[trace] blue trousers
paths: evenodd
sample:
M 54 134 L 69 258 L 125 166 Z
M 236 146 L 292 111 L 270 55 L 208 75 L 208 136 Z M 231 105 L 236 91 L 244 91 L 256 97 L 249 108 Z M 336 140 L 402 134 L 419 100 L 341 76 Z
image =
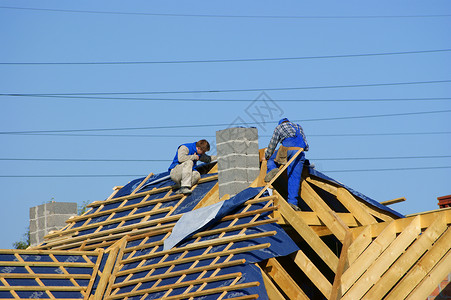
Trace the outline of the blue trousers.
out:
M 301 176 L 304 163 L 305 159 L 305 153 L 303 152 L 298 155 L 294 161 L 287 167 L 288 183 L 288 197 L 287 202 L 298 206 L 298 200 L 300 200 L 299 192 L 301 180 Z M 280 165 L 273 160 L 276 158 L 277 152 L 276 150 L 267 162 L 267 172 L 279 167 Z M 289 160 L 296 154 L 297 150 L 288 150 L 287 155 L 287 159 Z

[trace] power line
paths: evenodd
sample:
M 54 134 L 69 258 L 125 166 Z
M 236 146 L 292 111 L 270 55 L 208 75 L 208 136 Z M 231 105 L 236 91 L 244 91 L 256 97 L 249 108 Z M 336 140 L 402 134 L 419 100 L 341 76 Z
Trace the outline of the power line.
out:
M 45 130 L 23 131 L 6 131 L 0 132 L 1 135 L 10 134 L 53 133 L 81 132 L 102 131 L 114 131 L 137 130 L 165 129 L 188 128 L 211 127 L 226 127 L 230 126 L 230 123 L 224 123 L 220 124 L 207 124 L 185 125 L 154 126 L 142 127 L 118 128 L 109 128 L 87 129 L 54 130 Z M 416 112 L 398 113 L 386 114 L 368 115 L 358 116 L 338 117 L 320 118 L 316 118 L 300 120 L 291 120 L 295 122 L 328 121 L 371 118 L 386 117 L 402 116 L 415 115 L 434 114 L 439 113 L 447 113 L 451 112 L 451 110 L 439 110 L 437 111 L 428 111 Z M 276 123 L 278 121 L 264 121 L 260 122 L 250 122 L 234 123 L 234 126 L 244 125 L 245 126 L 251 125 L 266 124 Z
M 427 18 L 450 17 L 451 15 L 447 14 L 431 15 L 411 15 L 371 16 L 288 16 L 266 15 L 259 16 L 257 15 L 231 15 L 209 14 L 187 14 L 165 13 L 156 13 L 134 12 L 97 11 L 83 10 L 52 9 L 44 8 L 35 8 L 0 6 L 0 8 L 5 9 L 23 10 L 55 12 L 74 13 L 106 14 L 117 15 L 136 15 L 147 16 L 170 17 L 191 17 L 214 18 L 240 18 L 263 19 L 365 19 L 408 18 Z
M 199 138 L 199 135 L 174 135 L 166 134 L 168 135 L 156 134 L 143 135 L 141 134 L 90 134 L 56 133 L 12 133 L 10 134 L 25 135 L 61 136 L 68 137 L 116 137 L 139 138 Z M 430 135 L 451 134 L 451 131 L 439 131 L 435 132 L 410 132 L 388 133 L 353 133 L 345 134 L 341 133 L 333 134 L 308 134 L 308 137 L 353 137 L 376 136 L 389 136 L 412 135 Z M 215 138 L 217 135 L 202 135 L 203 138 Z M 271 135 L 259 135 L 259 137 L 271 137 Z
M 35 161 L 58 162 L 165 162 L 172 161 L 172 159 L 90 159 L 68 158 L 0 158 L 0 161 Z M 309 158 L 309 160 L 314 161 L 331 161 L 354 160 L 377 160 L 410 159 L 429 159 L 446 158 L 450 158 L 451 155 L 436 155 L 432 156 L 402 156 L 380 157 L 358 157 L 324 158 Z
M 443 169 L 450 169 L 451 167 L 451 166 L 440 166 L 436 167 L 415 167 L 397 168 L 393 168 L 373 169 L 358 169 L 350 170 L 352 169 L 346 170 L 327 170 L 325 171 L 321 170 L 321 172 L 328 173 L 352 172 L 364 172 L 385 171 L 403 171 L 418 170 L 422 170 Z
M 158 91 L 136 92 L 103 92 L 81 93 L 1 93 L 0 95 L 7 96 L 78 96 L 101 95 L 133 95 L 156 94 L 161 94 L 206 93 L 215 93 L 238 92 L 251 92 L 274 91 L 302 90 L 315 89 L 351 88 L 368 87 L 393 86 L 423 84 L 430 84 L 449 83 L 451 80 L 436 80 L 432 81 L 422 81 L 406 82 L 384 83 L 361 84 L 347 85 L 312 86 L 298 87 L 263 88 L 237 89 L 227 89 L 205 90 L 195 90 L 173 91 Z
M 91 178 L 114 177 L 143 177 L 148 174 L 127 174 L 129 175 L 121 174 L 108 174 L 102 175 L 96 174 L 94 175 L 0 175 L 0 178 Z M 396 168 L 372 169 L 334 170 L 320 170 L 321 172 L 326 173 L 354 172 L 366 172 L 389 171 L 400 171 L 423 170 L 446 169 L 450 169 L 451 166 L 439 166 L 435 167 L 418 167 Z
M 450 52 L 451 49 L 437 49 L 433 50 L 425 50 L 407 51 L 395 52 L 373 53 L 352 54 L 334 55 L 315 56 L 293 57 L 262 58 L 252 58 L 230 59 L 221 59 L 199 60 L 182 60 L 160 61 L 116 61 L 94 62 L 0 62 L 0 65 L 125 65 L 148 64 L 181 64 L 204 63 L 219 63 L 242 62 L 252 62 L 275 61 L 305 60 L 320 59 L 346 58 L 361 57 L 382 56 L 403 55 L 418 54 L 433 53 Z
M 176 102 L 250 102 L 257 101 L 254 99 L 209 99 L 177 98 L 145 98 L 123 97 L 108 97 L 86 96 L 70 96 L 48 95 L 38 95 L 16 94 L 5 94 L 0 93 L 0 96 L 27 97 L 49 98 L 74 99 L 97 100 L 142 101 L 153 101 Z M 281 102 L 381 102 L 388 101 L 392 102 L 397 101 L 438 101 L 451 100 L 451 97 L 428 97 L 426 98 L 383 98 L 361 99 L 271 99 L 268 101 Z

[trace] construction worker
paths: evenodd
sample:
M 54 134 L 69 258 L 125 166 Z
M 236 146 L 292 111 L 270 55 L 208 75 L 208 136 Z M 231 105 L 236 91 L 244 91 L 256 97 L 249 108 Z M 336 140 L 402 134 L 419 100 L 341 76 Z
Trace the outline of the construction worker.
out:
M 172 163 L 169 168 L 171 179 L 175 182 L 176 194 L 180 194 L 188 195 L 193 192 L 189 189 L 198 182 L 200 178 L 200 174 L 196 169 L 196 165 L 198 160 L 208 163 L 216 159 L 216 156 L 211 156 L 204 154 L 210 150 L 210 145 L 207 140 L 203 139 L 196 142 L 184 144 L 180 145 L 178 148 Z
M 304 151 L 308 151 L 309 147 L 304 133 L 302 127 L 298 124 L 289 121 L 287 118 L 282 118 L 279 122 L 273 133 L 272 137 L 265 152 L 265 158 L 267 161 L 267 173 L 265 177 L 265 181 L 268 182 L 278 173 L 280 165 L 286 164 L 288 160 L 296 154 L 301 147 Z M 291 164 L 287 167 L 288 181 L 288 197 L 287 201 L 294 210 L 300 211 L 298 204 L 301 175 L 305 159 L 305 155 L 302 151 Z M 281 145 L 276 152 L 275 149 L 280 141 Z

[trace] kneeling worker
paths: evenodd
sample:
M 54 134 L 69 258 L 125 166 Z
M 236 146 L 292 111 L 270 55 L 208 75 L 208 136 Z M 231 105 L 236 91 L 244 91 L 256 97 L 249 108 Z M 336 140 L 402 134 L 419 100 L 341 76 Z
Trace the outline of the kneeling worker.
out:
M 265 158 L 267 161 L 267 174 L 265 178 L 265 181 L 269 182 L 279 171 L 278 167 L 282 164 L 286 164 L 288 160 L 296 154 L 300 148 L 304 149 L 288 167 L 287 169 L 288 179 L 288 197 L 287 201 L 294 210 L 298 211 L 300 210 L 298 206 L 299 192 L 302 171 L 305 159 L 304 151 L 308 151 L 309 147 L 305 136 L 302 127 L 298 124 L 291 122 L 286 118 L 280 120 L 278 125 L 275 129 L 265 153 Z M 278 151 L 274 151 L 280 141 L 281 145 Z
M 198 182 L 200 178 L 200 174 L 196 169 L 197 160 L 208 163 L 216 159 L 216 156 L 211 156 L 204 154 L 210 150 L 210 145 L 207 140 L 203 139 L 193 143 L 183 144 L 179 146 L 172 163 L 169 168 L 171 179 L 176 183 L 176 187 L 180 187 L 176 193 L 179 194 L 181 193 L 187 195 L 191 194 L 193 192 L 189 189 Z

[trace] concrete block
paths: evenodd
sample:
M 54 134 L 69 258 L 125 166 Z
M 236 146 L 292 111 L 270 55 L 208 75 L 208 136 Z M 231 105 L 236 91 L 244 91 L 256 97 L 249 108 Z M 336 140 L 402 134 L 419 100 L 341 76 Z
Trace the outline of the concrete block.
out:
M 47 217 L 46 222 L 46 226 L 47 228 L 52 227 L 58 227 L 58 230 L 66 225 L 66 222 L 65 222 L 71 215 L 64 214 L 60 214 L 58 215 L 51 215 Z

